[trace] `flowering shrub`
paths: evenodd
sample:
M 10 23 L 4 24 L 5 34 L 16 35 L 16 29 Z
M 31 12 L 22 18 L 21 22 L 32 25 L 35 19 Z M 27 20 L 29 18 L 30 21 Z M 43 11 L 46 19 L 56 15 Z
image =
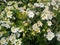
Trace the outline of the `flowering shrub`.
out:
M 0 0 L 0 45 L 60 45 L 60 0 Z

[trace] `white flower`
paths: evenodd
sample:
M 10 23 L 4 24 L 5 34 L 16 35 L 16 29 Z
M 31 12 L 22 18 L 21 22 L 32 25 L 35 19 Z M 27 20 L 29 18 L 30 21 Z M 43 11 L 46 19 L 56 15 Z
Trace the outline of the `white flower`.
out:
M 33 18 L 35 14 L 34 15 L 33 11 L 28 11 L 28 16 L 29 18 Z
M 59 42 L 60 40 L 60 31 L 56 33 L 57 39 Z
M 7 6 L 5 9 L 6 13 L 7 12 L 11 10 L 15 8 L 12 6 Z
M 8 5 L 12 5 L 13 3 L 13 1 L 10 1 L 6 4 Z
M 47 6 L 50 6 L 50 3 L 48 1 Z
M 18 37 L 20 37 L 20 33 L 16 33 L 16 35 L 15 33 L 16 37 L 20 38 Z
M 10 25 L 8 24 L 2 23 L 1 26 L 3 26 L 7 28 L 10 28 Z
M 40 32 L 40 28 L 38 27 L 36 23 L 32 26 L 32 27 L 34 31 L 39 32 Z
M 51 29 L 49 28 L 48 27 L 47 32 L 51 32 Z
M 13 6 L 17 9 L 19 9 L 18 4 L 19 3 L 15 3 Z
M 52 22 L 51 21 L 47 21 L 48 26 L 51 26 L 52 24 Z
M 34 6 L 37 7 L 44 7 L 44 4 L 42 3 L 38 4 L 40 3 L 34 3 Z
M 46 20 L 49 20 L 50 19 L 51 21 L 52 17 L 53 19 L 52 14 L 46 14 Z
M 48 32 L 46 36 L 46 37 L 49 41 L 53 39 L 55 36 L 53 32 L 49 31 Z
M 45 6 L 43 5 L 45 4 L 41 3 L 39 5 L 41 8 Z
M 5 23 L 5 21 L 0 20 L 0 24 Z
M 37 7 L 41 6 L 37 3 L 34 3 L 35 8 L 36 7 Z
M 30 7 L 32 7 L 34 6 L 30 3 L 28 3 L 29 8 Z
M 15 34 L 11 34 L 9 37 L 9 41 L 10 40 L 12 44 L 16 43 L 17 39 L 16 40 L 16 35 Z
M 0 15 L 0 19 L 3 18 L 4 18 L 5 12 L 6 11 L 1 11 Z
M 51 20 L 53 18 L 52 14 L 42 14 L 41 16 L 42 20 Z M 48 13 L 48 12 L 47 11 L 47 13 Z
M 18 39 L 16 43 L 14 44 L 17 45 L 21 45 L 22 43 L 21 39 Z
M 32 26 L 33 30 L 36 30 L 38 27 L 36 23 Z
M 37 26 L 41 26 L 42 28 L 42 24 L 43 25 L 41 21 L 37 21 Z
M 2 39 L 1 37 L 0 44 L 2 45 L 7 44 L 7 42 L 4 36 Z
M 38 15 L 39 15 L 40 12 L 35 12 L 37 16 Z
M 17 33 L 17 32 L 19 29 L 20 28 L 12 27 L 11 30 L 12 33 Z
M 11 23 L 9 19 L 6 19 L 5 23 L 11 25 L 14 23 Z
M 56 6 L 56 1 L 54 0 L 52 0 L 51 4 L 54 6 L 55 4 Z
M 7 12 L 7 17 L 10 18 L 12 18 L 12 12 L 10 11 Z
M 45 10 L 43 11 L 41 16 L 42 20 L 51 20 L 52 19 L 54 14 L 48 10 L 50 8 L 46 6 Z
M 46 15 L 44 14 L 41 15 L 42 20 L 45 20 L 46 19 Z
M 20 12 L 25 12 L 24 8 L 22 7 L 19 8 Z
M 3 11 L 2 10 L 1 15 L 4 15 L 5 13 L 5 11 Z

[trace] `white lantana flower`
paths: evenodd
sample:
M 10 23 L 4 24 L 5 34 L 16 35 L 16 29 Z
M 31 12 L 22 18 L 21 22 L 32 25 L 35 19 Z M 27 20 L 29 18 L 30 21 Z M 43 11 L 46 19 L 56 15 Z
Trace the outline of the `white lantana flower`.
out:
M 2 39 L 1 37 L 0 44 L 3 45 L 8 43 L 5 38 L 4 36 Z
M 52 24 L 52 22 L 51 21 L 47 21 L 48 26 L 51 26 Z
M 7 29 L 10 28 L 10 25 L 8 24 L 3 23 L 3 24 L 0 25 L 3 26 L 7 28 Z
M 7 6 L 5 9 L 6 13 L 7 12 L 11 10 L 15 8 L 12 6 Z
M 39 32 L 40 32 L 40 28 L 38 27 L 36 23 L 32 26 L 32 27 L 34 31 Z
M 55 4 L 56 6 L 56 1 L 54 0 L 52 0 L 51 4 L 54 6 Z
M 5 22 L 5 21 L 0 20 L 0 24 L 6 23 Z
M 36 7 L 37 7 L 41 6 L 37 3 L 34 3 L 35 8 Z
M 3 18 L 4 18 L 5 12 L 6 11 L 2 11 L 0 14 L 0 19 Z
M 7 24 L 12 25 L 13 23 L 12 24 L 8 18 L 5 22 Z
M 7 17 L 10 18 L 12 18 L 12 12 L 10 11 L 7 12 Z
M 53 39 L 55 37 L 54 33 L 49 30 L 46 36 L 46 37 L 49 41 Z
M 47 6 L 50 6 L 50 4 L 51 3 L 47 2 Z
M 12 27 L 11 30 L 12 33 L 17 33 L 17 32 L 19 29 L 20 28 Z
M 35 12 L 36 15 L 39 15 L 40 12 Z
M 46 13 L 46 20 L 51 20 L 53 18 L 52 14 L 48 13 L 47 15 Z
M 45 6 L 43 5 L 45 4 L 41 3 L 39 5 L 41 8 Z
M 22 7 L 19 8 L 20 12 L 25 12 L 24 8 Z
M 32 26 L 33 30 L 36 30 L 38 27 L 36 23 Z
M 14 4 L 15 3 L 13 6 L 15 7 L 13 8 L 19 9 L 18 4 L 15 0 Z
M 60 40 L 60 31 L 56 33 L 57 39 L 59 42 Z
M 44 4 L 42 3 L 38 4 L 40 3 L 34 3 L 34 6 L 37 7 L 44 7 Z
M 10 40 L 12 44 L 15 44 L 17 40 L 16 37 L 16 35 L 15 34 L 11 34 L 8 39 Z
M 51 32 L 51 29 L 49 28 L 48 27 L 47 32 Z
M 7 1 L 7 5 L 12 5 L 13 3 L 13 1 L 9 1 L 8 3 Z
M 33 11 L 28 11 L 28 16 L 29 18 L 33 18 L 35 14 L 34 15 Z
M 47 5 L 41 16 L 42 20 L 51 20 L 52 19 L 54 14 L 53 13 L 49 11 L 49 7 Z
M 43 25 L 41 21 L 37 21 L 37 26 L 41 26 L 42 28 L 42 24 Z
M 21 45 L 22 43 L 21 39 L 18 39 L 16 43 L 14 44 L 17 45 Z
M 42 20 L 45 20 L 46 19 L 46 15 L 44 14 L 41 15 Z
M 6 0 L 2 0 L 6 3 L 8 2 Z
M 16 37 L 20 38 L 18 37 L 20 37 L 20 33 L 16 33 L 16 35 L 15 33 Z
M 2 11 L 1 13 L 2 17 L 5 13 L 5 11 Z

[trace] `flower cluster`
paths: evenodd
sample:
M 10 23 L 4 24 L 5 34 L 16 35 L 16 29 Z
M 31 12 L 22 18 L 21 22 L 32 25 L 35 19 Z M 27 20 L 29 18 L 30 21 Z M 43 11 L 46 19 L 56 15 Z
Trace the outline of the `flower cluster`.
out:
M 60 28 L 60 1 L 58 0 L 50 0 L 52 1 L 48 0 L 15 0 L 11 1 L 1 0 L 0 7 L 0 45 L 60 45 L 60 30 L 59 32 Z M 56 42 L 58 43 L 55 43 Z

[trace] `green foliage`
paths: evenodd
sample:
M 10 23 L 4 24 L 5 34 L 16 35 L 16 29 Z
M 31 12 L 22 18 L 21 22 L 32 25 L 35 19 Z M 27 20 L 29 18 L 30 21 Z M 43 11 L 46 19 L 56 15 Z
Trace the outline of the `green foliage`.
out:
M 1 4 L 0 5 L 0 14 L 2 10 L 3 11 L 5 7 L 5 5 Z

